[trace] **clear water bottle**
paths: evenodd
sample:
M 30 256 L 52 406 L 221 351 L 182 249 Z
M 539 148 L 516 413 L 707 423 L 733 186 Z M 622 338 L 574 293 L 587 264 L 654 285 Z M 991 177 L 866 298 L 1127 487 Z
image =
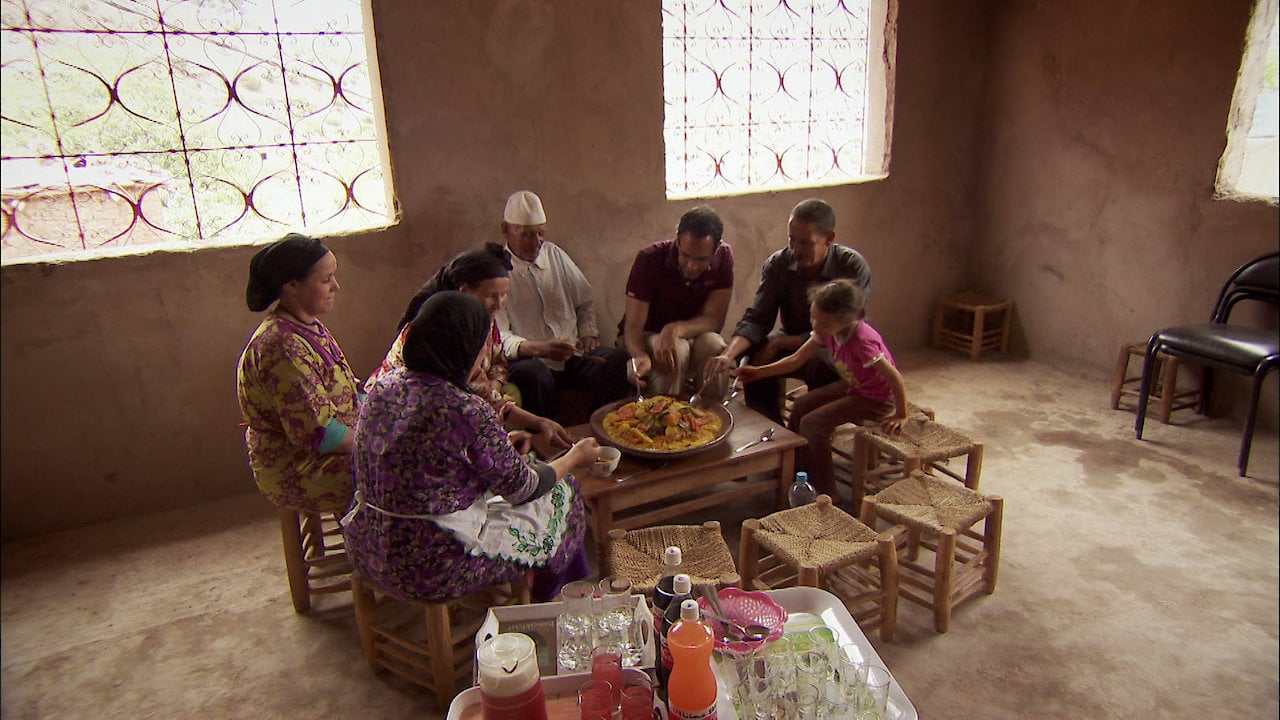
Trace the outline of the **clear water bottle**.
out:
M 818 494 L 813 485 L 809 482 L 807 472 L 796 472 L 794 481 L 788 493 L 790 507 L 794 508 L 810 504 L 816 501 Z

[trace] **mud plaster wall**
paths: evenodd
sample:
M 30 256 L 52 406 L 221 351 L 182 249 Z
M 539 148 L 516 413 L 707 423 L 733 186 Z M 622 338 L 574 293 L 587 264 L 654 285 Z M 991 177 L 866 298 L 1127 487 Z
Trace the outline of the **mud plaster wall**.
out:
M 327 240 L 339 259 L 343 291 L 336 310 L 325 318 L 358 373 L 365 374 L 382 358 L 405 300 L 443 259 L 496 236 L 503 200 L 514 189 L 534 188 L 547 204 L 552 238 L 573 254 L 597 289 L 601 325 L 610 339 L 623 305 L 622 287 L 632 255 L 645 243 L 667 236 L 690 202 L 668 202 L 663 191 L 660 6 L 657 0 L 629 2 L 503 0 L 408 3 L 379 0 L 374 11 L 390 147 L 402 219 L 392 230 Z M 6 539 L 197 502 L 253 488 L 244 453 L 234 390 L 235 360 L 258 319 L 243 307 L 244 273 L 253 248 L 230 248 L 46 266 L 17 266 L 2 270 L 3 533 Z M 731 322 L 750 301 L 764 257 L 783 243 L 787 211 L 802 198 L 817 194 L 831 201 L 839 214 L 838 237 L 863 251 L 876 271 L 871 316 L 896 350 L 924 347 L 934 298 L 972 283 L 1026 278 L 1005 288 L 1018 299 L 1039 278 L 1034 268 L 1003 260 L 992 273 L 978 255 L 1000 247 L 977 223 L 1001 230 L 979 193 L 1000 190 L 980 182 L 991 162 L 981 154 L 984 136 L 1003 140 L 991 127 L 1018 118 L 990 118 L 1003 107 L 986 82 L 994 69 L 1013 83 L 1021 70 L 991 66 L 989 37 L 993 10 L 1031 19 L 1043 38 L 1035 44 L 1004 40 L 999 63 L 1018 66 L 1031 61 L 1070 18 L 1032 4 L 978 4 L 912 0 L 900 7 L 892 176 L 879 183 L 711 200 L 724 217 L 739 266 Z M 1062 308 L 1090 299 L 1091 285 L 1052 305 L 1033 303 L 1019 313 L 1022 328 L 1055 322 Z M 1227 102 L 1238 50 L 1221 36 L 1211 49 Z M 1235 209 L 1236 225 L 1251 233 L 1275 232 L 1274 213 Z M 1110 351 L 1070 355 L 1102 375 L 1112 362 Z M 1214 32 L 1240 35 L 1248 8 L 1236 2 L 1223 13 L 1239 17 Z M 1113 69 L 1090 62 L 1076 72 L 1087 82 L 1101 82 Z M 1155 318 L 1161 305 L 1135 292 L 1132 303 Z M 1221 123 L 1214 119 L 1196 127 L 1215 145 Z M 1039 356 L 1052 352 L 1035 338 L 1024 345 Z M 1187 17 L 1188 33 L 1205 25 L 1203 18 Z M 1188 112 L 1212 114 L 1202 103 L 1189 103 Z M 997 212 L 1024 214 L 1010 201 Z
M 1242 262 L 1277 248 L 1278 213 L 1274 204 L 1213 199 L 1215 172 L 1225 145 L 1225 130 L 1252 2 L 1245 0 L 1226 2 L 1124 0 L 1106 3 L 1010 0 L 999 3 L 992 17 L 987 100 L 983 110 L 984 148 L 978 174 L 983 187 L 980 225 L 970 256 L 969 272 L 974 281 L 1017 301 L 1016 350 L 1059 365 L 1108 368 L 1122 343 L 1144 339 L 1161 326 L 1206 322 L 1223 282 Z M 1246 380 L 1219 372 L 1215 405 L 1219 411 L 1243 416 Z M 1265 386 L 1260 422 L 1275 427 L 1276 381 L 1273 376 Z M 1232 318 L 1276 325 L 1275 313 L 1242 306 Z

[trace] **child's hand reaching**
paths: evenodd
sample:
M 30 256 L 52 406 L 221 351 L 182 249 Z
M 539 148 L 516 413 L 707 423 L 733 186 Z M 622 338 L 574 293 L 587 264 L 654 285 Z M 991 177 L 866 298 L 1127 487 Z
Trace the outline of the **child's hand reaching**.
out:
M 900 417 L 896 417 L 883 418 L 879 423 L 885 434 L 894 435 L 900 434 L 907 420 L 906 416 Z
M 732 372 L 734 376 L 744 383 L 752 382 L 761 377 L 760 368 L 752 365 L 744 365 Z

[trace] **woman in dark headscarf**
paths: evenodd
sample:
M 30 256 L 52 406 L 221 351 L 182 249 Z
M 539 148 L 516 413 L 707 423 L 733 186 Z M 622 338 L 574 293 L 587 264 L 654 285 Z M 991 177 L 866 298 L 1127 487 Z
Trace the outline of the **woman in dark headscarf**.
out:
M 336 341 L 318 318 L 332 308 L 338 291 L 337 258 L 319 241 L 300 234 L 292 234 L 261 249 L 251 260 L 246 295 L 247 307 L 256 312 L 271 309 L 253 334 L 240 357 L 238 373 L 238 401 L 247 427 L 245 437 L 251 467 L 260 490 L 276 505 L 301 512 L 342 512 L 349 506 L 352 490 L 351 456 L 358 399 L 358 382 Z
M 487 243 L 483 249 L 468 251 L 456 256 L 438 270 L 432 278 L 421 287 L 409 303 L 398 325 L 399 333 L 382 364 L 366 381 L 365 390 L 370 389 L 381 374 L 404 364 L 403 348 L 409 324 L 427 299 L 442 291 L 458 291 L 481 300 L 491 317 L 482 365 L 469 381 L 475 392 L 490 402 L 505 423 L 528 430 L 541 436 L 552 447 L 567 448 L 572 442 L 572 437 L 559 423 L 523 410 L 512 396 L 519 393 L 513 386 L 507 387 L 507 364 L 495 317 L 505 305 L 510 282 L 509 275 L 512 266 L 510 253 L 501 244 Z
M 355 450 L 356 503 L 343 522 L 348 557 L 360 576 L 387 594 L 407 600 L 434 602 L 456 598 L 492 584 L 513 581 L 532 569 L 535 600 L 552 600 L 566 581 L 585 577 L 589 570 L 582 544 L 585 527 L 580 489 L 569 470 L 592 463 L 601 449 L 593 437 L 579 441 L 557 460 L 529 465 L 511 442 L 496 411 L 467 384 L 481 363 L 491 318 L 481 301 L 456 291 L 431 294 L 409 325 L 403 352 L 405 366 L 386 371 L 374 382 L 360 411 Z

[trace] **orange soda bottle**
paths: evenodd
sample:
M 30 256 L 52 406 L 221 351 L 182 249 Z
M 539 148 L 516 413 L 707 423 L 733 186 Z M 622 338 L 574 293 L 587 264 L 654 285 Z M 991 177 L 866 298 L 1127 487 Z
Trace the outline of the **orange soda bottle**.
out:
M 668 688 L 668 704 L 671 720 L 717 720 L 717 681 L 711 665 L 711 660 L 714 644 L 713 630 L 701 620 L 697 601 L 688 598 L 681 603 L 681 619 L 670 628 L 667 638 L 673 662 Z

